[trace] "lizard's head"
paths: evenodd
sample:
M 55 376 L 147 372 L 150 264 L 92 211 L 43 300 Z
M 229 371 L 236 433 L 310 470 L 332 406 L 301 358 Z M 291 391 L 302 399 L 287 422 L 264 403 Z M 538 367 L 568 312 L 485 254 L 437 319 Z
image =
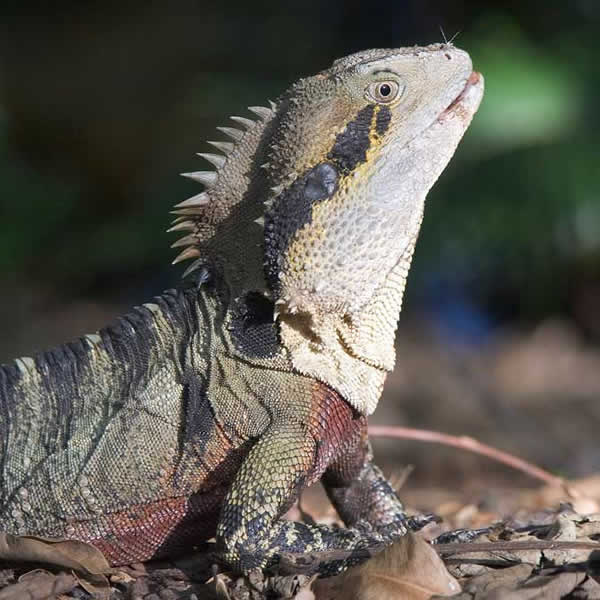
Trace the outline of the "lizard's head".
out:
M 453 47 L 440 45 L 426 48 L 366 51 L 336 61 L 330 69 L 296 84 L 281 98 L 279 123 L 273 137 L 276 144 L 270 153 L 269 170 L 275 192 L 266 212 L 265 255 L 267 280 L 279 304 L 279 313 L 343 312 L 351 317 L 370 301 L 373 295 L 414 242 L 420 225 L 425 196 L 451 157 L 482 97 L 482 78 L 473 71 L 469 55 Z
M 234 285 L 234 294 L 256 287 L 272 298 L 282 341 L 296 369 L 329 383 L 362 412 L 371 412 L 379 396 L 384 376 L 394 365 L 394 336 L 407 273 L 422 217 L 425 196 L 446 165 L 475 113 L 483 93 L 483 78 L 473 71 L 469 54 L 447 44 L 418 48 L 369 50 L 338 60 L 327 70 L 296 83 L 270 108 L 251 108 L 260 118 L 258 122 L 235 118 L 246 131 L 223 128 L 235 143 L 214 143 L 227 156 L 204 155 L 218 167 L 217 171 L 188 174 L 207 185 L 205 192 L 179 205 L 180 216 L 173 228 L 193 231 L 178 245 L 188 245 L 182 256 L 220 255 L 222 264 L 235 265 L 243 283 Z
M 279 122 L 272 138 L 277 144 L 270 153 L 269 172 L 276 193 L 268 203 L 265 219 L 265 266 L 267 283 L 274 294 L 282 338 L 299 370 L 324 379 L 350 398 L 358 409 L 369 412 L 375 405 L 384 378 L 373 374 L 392 370 L 395 361 L 394 338 L 407 273 L 422 218 L 425 196 L 452 156 L 483 96 L 483 78 L 473 71 L 468 54 L 447 44 L 421 48 L 365 51 L 335 62 L 329 70 L 295 84 L 282 98 L 278 108 Z M 329 362 L 329 374 L 324 377 L 323 360 Z M 356 392 L 369 386 L 374 389 L 370 392 Z

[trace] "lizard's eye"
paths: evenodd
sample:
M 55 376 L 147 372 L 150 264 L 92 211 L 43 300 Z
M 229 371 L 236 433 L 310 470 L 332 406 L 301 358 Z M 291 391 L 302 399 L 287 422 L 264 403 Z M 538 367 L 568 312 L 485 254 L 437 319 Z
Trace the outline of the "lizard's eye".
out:
M 367 94 L 370 99 L 380 103 L 389 103 L 395 100 L 400 94 L 402 90 L 397 81 L 391 80 L 387 81 L 381 81 L 373 83 L 367 88 Z

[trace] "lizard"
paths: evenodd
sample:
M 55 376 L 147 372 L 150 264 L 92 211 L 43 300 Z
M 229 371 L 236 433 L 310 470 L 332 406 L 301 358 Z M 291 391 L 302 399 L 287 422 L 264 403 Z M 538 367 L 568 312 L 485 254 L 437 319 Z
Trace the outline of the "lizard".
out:
M 75 539 L 94 544 L 113 566 L 176 555 L 214 536 L 222 563 L 238 573 L 275 569 L 286 553 L 347 550 L 348 557 L 321 561 L 313 568 L 321 577 L 337 573 L 360 560 L 366 550 L 388 544 L 414 526 L 397 495 L 374 462 L 367 432 L 367 419 L 377 405 L 387 375 L 395 365 L 394 341 L 406 281 L 428 192 L 452 156 L 481 101 L 484 83 L 467 53 L 448 43 L 421 47 L 367 50 L 344 57 L 317 75 L 300 79 L 268 107 L 248 107 L 257 118 L 231 117 L 237 126 L 219 128 L 228 141 L 209 142 L 220 152 L 202 154 L 216 169 L 183 174 L 204 185 L 201 192 L 176 205 L 172 231 L 184 233 L 173 245 L 183 249 L 173 263 L 191 259 L 181 286 L 166 292 L 95 333 L 0 367 L 0 530 L 10 534 Z M 305 488 L 320 479 L 346 528 L 283 520 L 282 516 Z

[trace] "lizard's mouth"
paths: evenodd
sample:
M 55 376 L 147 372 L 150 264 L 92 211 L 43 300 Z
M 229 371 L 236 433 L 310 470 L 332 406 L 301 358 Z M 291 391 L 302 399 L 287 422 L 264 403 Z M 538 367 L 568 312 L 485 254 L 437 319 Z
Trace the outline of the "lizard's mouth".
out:
M 468 78 L 464 87 L 458 95 L 443 112 L 439 115 L 438 120 L 442 119 L 451 113 L 455 111 L 456 108 L 462 104 L 462 102 L 466 97 L 472 88 L 480 84 L 482 78 L 480 73 L 476 71 L 473 71 Z

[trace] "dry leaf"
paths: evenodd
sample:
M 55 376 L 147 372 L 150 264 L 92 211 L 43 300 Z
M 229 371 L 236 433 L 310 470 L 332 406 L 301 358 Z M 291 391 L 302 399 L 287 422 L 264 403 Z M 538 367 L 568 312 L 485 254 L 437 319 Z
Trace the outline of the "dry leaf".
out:
M 572 600 L 600 600 L 600 584 L 593 579 L 588 577 L 576 588 L 571 592 Z
M 76 580 L 74 576 L 65 573 L 61 573 L 57 575 L 38 569 L 25 574 L 19 578 L 18 583 L 13 584 L 0 590 L 0 600 L 51 600 L 59 596 L 64 593 L 71 591 L 76 585 Z
M 410 533 L 398 540 L 391 546 L 363 564 L 353 568 L 338 577 L 316 581 L 314 591 L 317 600 L 332 600 L 337 597 L 347 600 L 383 600 L 401 598 L 405 600 L 426 600 L 435 595 L 452 595 L 460 592 L 460 587 L 456 579 L 451 576 L 435 551 L 421 536 Z
M 531 576 L 533 569 L 533 565 L 523 564 L 519 564 L 510 567 L 491 570 L 481 575 L 471 578 L 464 586 L 464 591 L 467 596 L 476 596 L 486 598 L 494 593 L 496 589 L 506 590 L 509 588 L 519 584 Z
M 99 598 L 108 598 L 110 593 L 109 583 L 105 575 L 112 572 L 110 565 L 102 553 L 96 548 L 90 544 L 74 540 L 51 539 L 32 536 L 17 536 L 0 531 L 0 560 L 41 563 L 64 568 L 75 571 L 79 583 L 85 590 Z
M 125 584 L 130 583 L 136 579 L 130 575 L 130 574 L 124 571 L 117 571 L 110 576 L 111 583 Z
M 585 572 L 573 572 L 565 571 L 555 574 L 534 576 L 523 583 L 518 582 L 509 588 L 505 587 L 499 587 L 486 597 L 490 600 L 559 600 L 567 596 L 572 592 L 585 580 L 586 576 Z

